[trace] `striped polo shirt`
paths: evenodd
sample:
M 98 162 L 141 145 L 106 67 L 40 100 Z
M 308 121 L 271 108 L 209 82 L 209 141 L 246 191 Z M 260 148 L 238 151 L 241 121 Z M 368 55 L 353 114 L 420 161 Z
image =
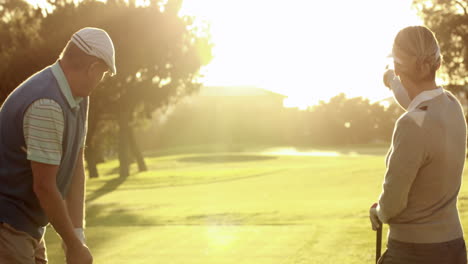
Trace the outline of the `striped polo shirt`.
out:
M 27 159 L 33 161 L 54 165 L 60 165 L 62 154 L 62 144 L 64 128 L 64 118 L 62 109 L 58 103 L 50 99 L 39 99 L 30 105 L 25 113 L 23 123 L 23 128 L 27 152 Z M 51 66 L 52 72 L 58 83 L 61 91 L 70 107 L 76 110 L 80 108 L 79 104 L 84 98 L 73 96 L 70 87 L 63 71 L 58 61 L 55 64 Z M 80 143 L 84 148 L 85 140 L 85 136 L 83 136 Z

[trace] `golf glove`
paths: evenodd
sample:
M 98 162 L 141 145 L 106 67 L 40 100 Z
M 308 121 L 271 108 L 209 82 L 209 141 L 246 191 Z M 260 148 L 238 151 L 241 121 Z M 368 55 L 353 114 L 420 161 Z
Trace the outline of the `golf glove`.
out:
M 374 203 L 370 209 L 369 214 L 370 219 L 372 227 L 373 230 L 377 230 L 380 226 L 382 224 L 378 217 L 377 212 L 377 203 Z
M 85 234 L 84 233 L 84 229 L 82 228 L 75 228 L 74 231 L 77 236 L 82 243 L 85 244 L 86 244 Z

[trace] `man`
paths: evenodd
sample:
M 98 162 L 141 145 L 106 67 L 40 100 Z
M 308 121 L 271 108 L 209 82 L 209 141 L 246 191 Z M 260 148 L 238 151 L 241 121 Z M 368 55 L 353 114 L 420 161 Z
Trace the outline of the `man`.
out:
M 84 241 L 84 202 L 85 178 L 83 162 L 83 149 L 85 140 L 89 94 L 96 88 L 106 72 L 116 73 L 114 47 L 111 39 L 105 31 L 95 28 L 84 28 L 75 33 L 64 49 L 57 62 L 30 77 L 10 94 L 0 110 L 0 263 L 47 263 L 44 239 L 45 226 L 50 222 L 63 241 L 67 263 L 92 263 L 92 256 Z

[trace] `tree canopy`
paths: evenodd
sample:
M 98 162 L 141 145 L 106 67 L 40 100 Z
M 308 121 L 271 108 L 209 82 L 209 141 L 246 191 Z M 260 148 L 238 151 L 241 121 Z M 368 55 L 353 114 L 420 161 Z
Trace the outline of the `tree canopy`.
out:
M 150 1 L 144 6 L 137 6 L 135 1 L 111 0 L 105 2 L 86 0 L 80 2 L 58 1 L 50 2 L 52 7 L 45 9 L 35 9 L 20 0 L 8 0 L 0 5 L 3 19 L 0 23 L 0 57 L 4 62 L 0 68 L 0 76 L 2 80 L 0 87 L 0 103 L 22 81 L 33 73 L 54 62 L 73 33 L 81 28 L 89 26 L 101 28 L 107 31 L 113 40 L 116 52 L 117 75 L 104 81 L 91 97 L 87 143 L 87 159 L 92 175 L 96 175 L 95 165 L 101 154 L 114 146 L 105 144 L 107 138 L 116 136 L 121 164 L 121 176 L 128 176 L 129 150 L 136 155 L 141 169 L 144 169 L 144 162 L 133 139 L 132 126 L 136 120 L 147 118 L 156 110 L 198 90 L 201 84 L 199 80 L 201 67 L 208 64 L 212 57 L 209 30 L 208 26 L 196 23 L 194 17 L 178 16 L 181 0 L 157 1 Z M 117 134 L 115 128 L 119 130 Z
M 468 15 L 467 11 L 468 5 L 467 1 L 460 1 L 438 0 L 434 1 L 420 0 L 414 0 L 413 4 L 418 11 L 424 22 L 435 34 L 439 42 L 441 49 L 441 53 L 443 57 L 441 76 L 445 78 L 453 88 L 457 87 L 459 88 L 466 85 L 468 80 L 468 19 Z

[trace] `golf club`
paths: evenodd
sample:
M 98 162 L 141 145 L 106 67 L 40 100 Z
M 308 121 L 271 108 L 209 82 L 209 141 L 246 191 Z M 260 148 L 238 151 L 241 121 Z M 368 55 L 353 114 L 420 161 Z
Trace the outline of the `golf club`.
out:
M 378 261 L 381 256 L 381 250 L 382 232 L 382 224 L 381 222 L 378 228 L 377 227 L 376 236 L 376 264 L 378 263 Z

